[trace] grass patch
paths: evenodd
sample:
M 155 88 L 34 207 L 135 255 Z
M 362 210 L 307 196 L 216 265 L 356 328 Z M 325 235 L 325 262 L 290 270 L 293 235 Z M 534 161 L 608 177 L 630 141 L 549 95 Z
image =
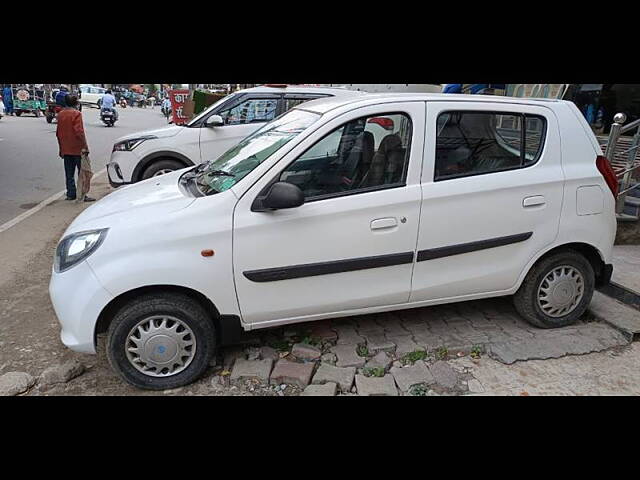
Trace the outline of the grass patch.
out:
M 369 356 L 369 351 L 367 346 L 365 345 L 358 345 L 356 352 L 361 357 L 365 357 Z
M 420 384 L 412 386 L 409 390 L 409 394 L 413 396 L 427 396 L 428 390 L 429 390 L 426 384 Z
M 401 359 L 401 361 L 404 365 L 413 364 L 417 361 L 421 360 L 425 360 L 428 356 L 427 352 L 423 350 L 418 350 L 405 354 Z
M 282 352 L 290 350 L 290 346 L 289 342 L 282 340 L 276 340 L 278 341 L 271 342 L 269 345 L 270 347 L 275 349 L 278 351 Z
M 436 359 L 438 360 L 442 360 L 446 359 L 449 353 L 447 347 L 443 347 L 445 346 L 438 348 L 438 349 L 435 353 Z
M 484 352 L 484 347 L 481 345 L 474 345 L 472 349 L 470 355 L 471 357 L 475 359 L 479 359 Z
M 384 368 L 382 367 L 367 367 L 363 369 L 363 374 L 368 377 L 384 377 L 385 373 L 386 373 Z

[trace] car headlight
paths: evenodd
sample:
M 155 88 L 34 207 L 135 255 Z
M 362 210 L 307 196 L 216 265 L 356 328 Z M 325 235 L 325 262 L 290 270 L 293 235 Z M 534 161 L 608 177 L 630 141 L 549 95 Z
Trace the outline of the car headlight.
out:
M 54 270 L 58 273 L 64 272 L 88 257 L 100 246 L 106 236 L 108 228 L 74 233 L 62 239 L 56 248 L 54 264 Z
M 151 139 L 156 139 L 156 136 L 146 136 L 125 140 L 114 144 L 113 148 L 113 152 L 118 151 L 130 151 L 132 150 L 145 141 Z

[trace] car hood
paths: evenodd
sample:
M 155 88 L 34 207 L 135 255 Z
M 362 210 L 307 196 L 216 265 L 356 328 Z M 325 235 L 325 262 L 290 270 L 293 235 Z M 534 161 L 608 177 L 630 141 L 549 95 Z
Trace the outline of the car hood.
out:
M 122 187 L 98 201 L 80 214 L 72 223 L 65 234 L 96 228 L 108 228 L 121 223 L 132 223 L 141 224 L 152 221 L 187 207 L 196 200 L 179 186 L 179 178 L 188 169 L 183 169 L 172 173 L 152 178 L 126 187 Z
M 142 131 L 120 137 L 114 142 L 117 143 L 130 139 L 143 137 L 148 136 L 153 136 L 159 138 L 165 138 L 172 137 L 176 135 L 188 127 L 183 127 L 173 125 L 175 126 L 164 127 L 159 129 L 149 130 Z

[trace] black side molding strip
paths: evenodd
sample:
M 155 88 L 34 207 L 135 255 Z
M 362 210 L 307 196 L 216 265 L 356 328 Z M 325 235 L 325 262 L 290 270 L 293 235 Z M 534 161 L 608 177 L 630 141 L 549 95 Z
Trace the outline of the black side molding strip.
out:
M 392 266 L 414 263 L 414 252 L 401 253 L 326 262 L 249 271 L 243 272 L 243 275 L 248 279 L 254 282 L 268 282 L 300 278 L 347 272 Z
M 533 234 L 533 232 L 529 232 L 520 234 L 502 237 L 462 244 L 418 251 L 417 261 L 419 262 L 457 255 L 504 246 L 525 241 L 529 239 Z

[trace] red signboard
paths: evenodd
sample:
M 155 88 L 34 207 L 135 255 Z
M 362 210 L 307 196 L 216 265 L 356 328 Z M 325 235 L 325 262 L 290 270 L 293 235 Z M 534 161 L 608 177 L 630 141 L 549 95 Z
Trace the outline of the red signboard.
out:
M 185 123 L 189 119 L 183 115 L 183 109 L 185 101 L 189 98 L 189 90 L 169 90 L 169 99 L 171 103 L 172 112 L 173 118 L 173 124 L 178 125 Z

